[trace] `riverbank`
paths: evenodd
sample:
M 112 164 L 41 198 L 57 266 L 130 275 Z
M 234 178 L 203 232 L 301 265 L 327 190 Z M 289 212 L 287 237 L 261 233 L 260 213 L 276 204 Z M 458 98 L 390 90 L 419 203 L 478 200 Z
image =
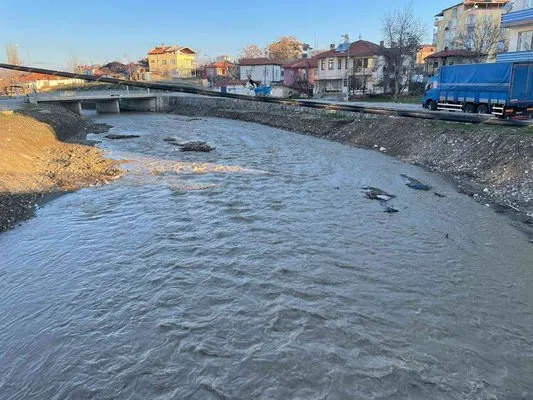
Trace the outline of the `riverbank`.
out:
M 323 138 L 362 148 L 377 150 L 405 161 L 448 176 L 456 183 L 459 190 L 480 202 L 493 205 L 496 211 L 507 213 L 516 219 L 531 225 L 533 221 L 533 131 L 527 128 L 499 127 L 388 116 L 383 116 L 301 108 L 276 104 L 249 102 L 243 100 L 186 96 L 168 97 L 166 111 L 192 116 L 210 116 L 248 121 Z
M 16 223 L 33 216 L 36 204 L 51 196 L 85 187 L 102 184 L 121 175 L 121 171 L 116 161 L 105 159 L 99 149 L 92 147 L 85 137 L 88 132 L 102 132 L 108 130 L 107 126 L 96 124 L 61 107 L 51 106 L 39 107 L 29 106 L 17 113 L 0 115 L 0 152 L 2 156 L 0 166 L 0 232 L 13 227 Z

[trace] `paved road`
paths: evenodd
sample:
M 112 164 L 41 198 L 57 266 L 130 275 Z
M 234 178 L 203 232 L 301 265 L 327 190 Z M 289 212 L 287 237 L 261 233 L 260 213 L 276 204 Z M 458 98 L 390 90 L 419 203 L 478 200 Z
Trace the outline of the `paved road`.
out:
M 397 103 L 393 102 L 373 102 L 349 101 L 344 101 L 325 99 L 310 99 L 302 101 L 310 101 L 323 103 L 328 104 L 351 105 L 376 108 L 380 108 L 396 110 L 408 110 L 410 111 L 417 110 L 419 111 L 424 110 L 421 106 L 421 104 Z

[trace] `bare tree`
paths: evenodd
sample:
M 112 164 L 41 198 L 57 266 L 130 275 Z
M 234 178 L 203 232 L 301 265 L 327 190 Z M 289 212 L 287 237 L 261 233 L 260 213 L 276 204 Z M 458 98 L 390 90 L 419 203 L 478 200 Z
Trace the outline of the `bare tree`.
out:
M 21 63 L 18 54 L 18 49 L 17 45 L 12 43 L 9 43 L 5 46 L 8 64 L 16 65 L 20 65 Z
M 240 49 L 239 57 L 240 59 L 245 58 L 260 58 L 265 56 L 265 50 L 254 44 L 251 44 L 244 47 Z
M 268 45 L 267 50 L 269 57 L 277 61 L 282 62 L 287 62 L 298 58 L 302 53 L 305 49 L 309 49 L 310 46 L 299 41 L 293 36 L 281 36 L 278 40 Z
M 382 49 L 382 55 L 384 56 L 386 64 L 384 73 L 391 79 L 394 85 L 394 98 L 397 98 L 405 86 L 409 84 L 409 78 L 412 74 L 416 58 L 416 53 L 425 31 L 422 23 L 415 18 L 411 5 L 401 10 L 397 10 L 389 12 L 384 17 L 382 30 L 386 47 Z
M 505 51 L 505 45 L 506 40 L 504 32 L 499 23 L 497 23 L 491 16 L 484 16 L 482 19 L 471 25 L 466 27 L 466 29 L 458 34 L 455 43 L 457 47 L 471 51 L 479 54 L 479 62 L 482 62 L 489 55 L 499 52 Z M 504 44 L 501 48 L 498 47 L 502 44 Z
M 76 73 L 78 72 L 78 68 L 80 64 L 80 61 L 78 56 L 74 54 L 70 54 L 67 60 L 67 71 Z

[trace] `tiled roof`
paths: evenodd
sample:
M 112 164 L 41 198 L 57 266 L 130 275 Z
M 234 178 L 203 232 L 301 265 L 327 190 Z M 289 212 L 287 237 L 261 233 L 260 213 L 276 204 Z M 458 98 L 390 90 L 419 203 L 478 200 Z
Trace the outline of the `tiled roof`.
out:
M 251 66 L 258 65 L 281 65 L 283 64 L 279 62 L 268 58 L 244 58 L 239 60 L 239 65 Z
M 152 49 L 148 52 L 148 55 L 154 55 L 161 54 L 165 54 L 166 50 L 170 48 L 170 46 L 160 46 Z
M 232 67 L 235 65 L 231 63 L 226 61 L 219 61 L 214 63 L 206 65 L 205 67 L 208 68 L 227 68 Z
M 432 54 L 426 57 L 426 61 L 428 59 L 436 58 L 455 57 L 477 57 L 481 55 L 482 55 L 482 53 L 461 49 L 458 49 L 454 50 L 446 50 L 435 53 Z
M 19 77 L 18 81 L 23 82 L 31 82 L 43 80 L 56 80 L 67 79 L 62 77 L 57 76 L 49 75 L 38 73 L 31 73 L 27 75 L 23 75 Z
M 245 85 L 247 81 L 248 80 L 231 79 L 227 79 L 229 80 L 218 81 L 213 84 L 217 87 L 228 86 L 236 86 Z
M 153 55 L 164 54 L 170 52 L 174 52 L 184 50 L 193 54 L 196 54 L 194 50 L 191 48 L 187 46 L 180 46 L 182 47 L 175 45 L 171 46 L 157 46 L 152 49 L 148 52 L 148 55 Z
M 285 68 L 291 69 L 312 68 L 317 68 L 318 66 L 318 58 L 312 58 L 300 59 L 287 63 L 282 66 Z
M 367 41 L 359 40 L 351 43 L 349 50 L 350 57 L 358 57 L 371 56 L 379 54 L 381 50 L 380 46 L 374 43 Z M 336 49 L 331 49 L 331 50 L 321 53 L 316 56 L 317 59 L 332 57 L 346 57 L 348 52 L 337 52 Z

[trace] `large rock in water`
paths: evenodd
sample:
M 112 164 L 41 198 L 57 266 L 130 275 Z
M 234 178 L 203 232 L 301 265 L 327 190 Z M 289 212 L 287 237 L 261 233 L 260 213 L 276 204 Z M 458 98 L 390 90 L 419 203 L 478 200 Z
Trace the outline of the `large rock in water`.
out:
M 375 187 L 369 186 L 363 186 L 362 188 L 365 193 L 365 194 L 368 199 L 384 201 L 388 201 L 395 197 L 395 196 L 380 189 Z
M 404 180 L 407 186 L 413 189 L 420 190 L 429 191 L 432 187 L 423 183 L 416 179 L 408 176 L 404 174 L 400 174 L 400 175 Z
M 209 152 L 216 149 L 205 142 L 201 141 L 196 141 L 181 143 L 179 143 L 171 141 L 170 144 L 178 146 L 181 152 L 182 151 Z

